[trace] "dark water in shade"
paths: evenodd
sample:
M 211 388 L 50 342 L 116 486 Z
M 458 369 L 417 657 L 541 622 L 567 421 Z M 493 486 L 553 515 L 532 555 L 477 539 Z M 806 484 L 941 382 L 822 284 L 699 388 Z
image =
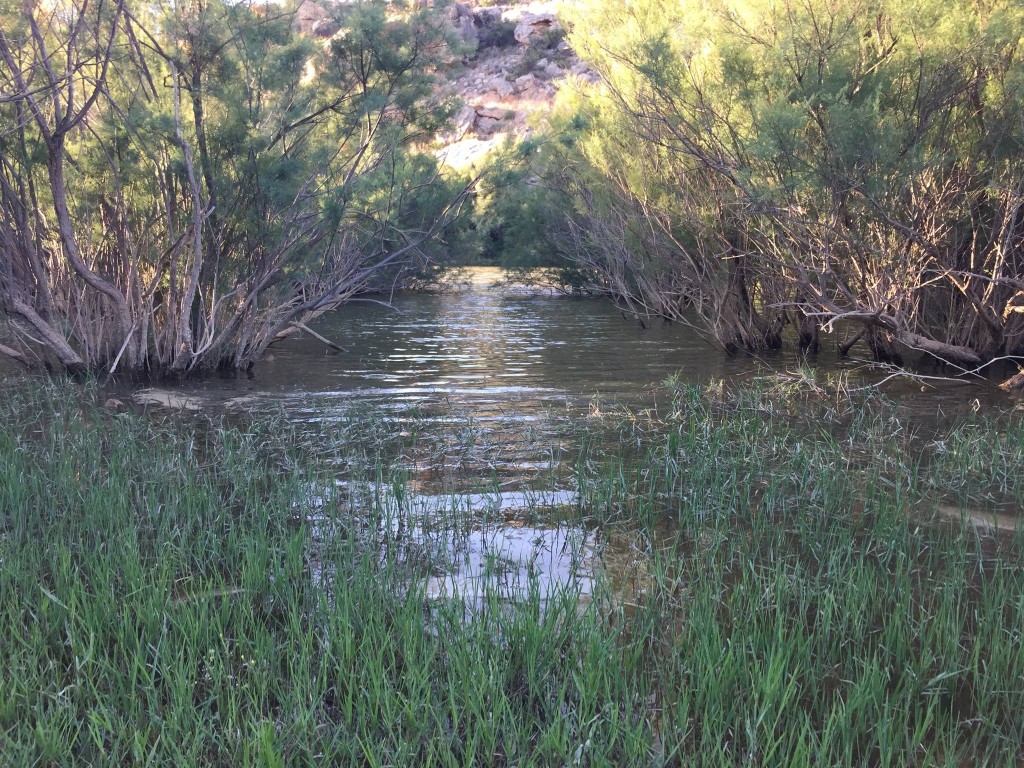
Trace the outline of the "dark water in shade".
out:
M 475 282 L 455 293 L 402 295 L 394 300 L 394 309 L 367 302 L 354 302 L 317 321 L 315 330 L 345 347 L 347 353 L 336 353 L 310 337 L 290 340 L 275 347 L 269 361 L 258 364 L 252 381 L 204 382 L 202 389 L 239 393 L 247 391 L 294 393 L 298 391 L 325 398 L 357 397 L 409 403 L 448 398 L 493 409 L 601 395 L 635 401 L 650 385 L 678 372 L 700 378 L 729 376 L 757 369 L 757 362 L 749 358 L 729 358 L 706 343 L 688 326 L 654 321 L 648 329 L 601 300 L 578 299 L 518 289 L 491 288 L 500 271 L 474 270 Z
M 209 407 L 238 397 L 255 396 L 262 402 L 279 401 L 301 418 L 317 413 L 329 418 L 333 406 L 346 406 L 357 400 L 400 407 L 416 404 L 446 403 L 485 418 L 501 414 L 529 420 L 541 405 L 587 406 L 592 398 L 634 405 L 649 402 L 654 386 L 676 373 L 686 382 L 795 370 L 798 361 L 792 349 L 758 357 L 746 355 L 727 356 L 688 325 L 654 320 L 644 325 L 602 300 L 572 298 L 523 288 L 494 286 L 503 274 L 495 268 L 470 269 L 472 282 L 456 293 L 413 293 L 396 296 L 391 308 L 369 301 L 355 301 L 316 321 L 312 328 L 347 349 L 346 353 L 335 352 L 308 335 L 278 343 L 248 378 L 209 379 L 184 385 L 173 391 L 199 398 Z M 888 384 L 885 391 L 902 399 L 918 400 L 922 411 L 959 407 L 977 397 L 984 403 L 1005 401 L 993 386 L 933 385 L 920 397 L 921 384 L 903 380 Z M 826 336 L 823 351 L 811 364 L 820 372 L 849 372 L 853 382 L 875 382 L 885 374 L 870 370 L 864 361 L 837 359 Z
M 347 349 L 340 354 L 307 335 L 278 344 L 250 378 L 210 379 L 169 390 L 119 393 L 124 396 L 168 398 L 174 404 L 210 410 L 282 411 L 291 420 L 327 435 L 350 419 L 354 409 L 371 409 L 380 416 L 386 433 L 425 432 L 430 449 L 399 458 L 408 481 L 400 499 L 386 487 L 354 486 L 342 470 L 334 488 L 314 489 L 303 503 L 315 541 L 331 538 L 326 501 L 344 497 L 355 516 L 372 501 L 388 518 L 374 533 L 381 548 L 403 547 L 408 556 L 431 560 L 428 592 L 439 596 L 458 594 L 472 604 L 487 584 L 514 596 L 534 587 L 570 586 L 587 595 L 598 568 L 620 585 L 641 566 L 627 535 L 596 530 L 571 520 L 576 497 L 570 465 L 575 450 L 564 424 L 617 407 L 637 410 L 656 402 L 658 384 L 671 375 L 696 382 L 794 370 L 798 362 L 792 350 L 767 357 L 727 356 L 685 325 L 655 321 L 646 328 L 604 301 L 571 298 L 523 289 L 490 287 L 502 275 L 495 269 L 472 272 L 473 282 L 456 293 L 399 295 L 391 308 L 371 302 L 355 302 L 317 321 L 313 329 Z M 976 406 L 1006 402 L 994 386 L 941 385 L 922 394 L 920 382 L 893 381 L 885 389 L 931 420 Z M 815 363 L 820 374 L 847 372 L 853 384 L 875 382 L 883 375 L 854 360 L 839 361 L 826 349 Z

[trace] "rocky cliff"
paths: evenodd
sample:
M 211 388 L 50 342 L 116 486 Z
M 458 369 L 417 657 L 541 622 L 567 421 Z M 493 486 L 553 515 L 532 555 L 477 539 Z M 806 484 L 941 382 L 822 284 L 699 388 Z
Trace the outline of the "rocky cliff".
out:
M 551 109 L 557 88 L 565 78 L 572 76 L 593 80 L 597 76 L 575 54 L 565 39 L 565 31 L 558 18 L 555 2 L 539 1 L 490 6 L 457 3 L 448 10 L 448 18 L 462 41 L 465 51 L 463 66 L 444 87 L 446 92 L 457 97 L 463 105 L 457 116 L 451 133 L 442 137 L 442 153 L 448 163 L 457 167 L 470 166 L 507 137 L 524 138 L 529 136 L 535 123 Z
M 476 0 L 453 3 L 442 11 L 457 40 L 461 57 L 440 86 L 441 94 L 455 97 L 461 104 L 450 132 L 438 137 L 441 155 L 448 164 L 460 168 L 471 167 L 506 137 L 525 138 L 530 136 L 534 125 L 551 109 L 557 88 L 566 78 L 575 77 L 592 81 L 598 76 L 575 55 L 565 38 L 565 31 L 558 17 L 556 3 L 549 0 L 510 3 L 502 5 L 479 5 Z M 303 0 L 298 7 L 293 22 L 297 30 L 308 35 L 328 39 L 337 33 L 336 4 L 326 0 Z

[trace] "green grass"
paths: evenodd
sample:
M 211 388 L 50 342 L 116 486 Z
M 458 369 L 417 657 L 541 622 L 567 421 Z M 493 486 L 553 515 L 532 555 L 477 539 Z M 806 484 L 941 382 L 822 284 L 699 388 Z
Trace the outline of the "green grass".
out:
M 331 487 L 337 472 L 405 494 L 407 469 L 350 439 L 358 433 L 382 439 L 370 413 L 325 448 L 278 420 L 158 420 L 142 414 L 109 414 L 90 405 L 94 391 L 26 380 L 11 387 L 0 406 L 0 763 L 7 765 L 553 765 L 826 765 L 1017 766 L 1024 762 L 1024 581 L 1021 534 L 999 536 L 935 516 L 939 506 L 1021 508 L 1019 419 L 1014 413 L 946 426 L 936 440 L 916 437 L 912 420 L 892 402 L 750 386 L 739 390 L 676 388 L 660 411 L 573 422 L 562 441 L 576 446 L 577 518 L 560 524 L 600 529 L 604 538 L 631 541 L 631 567 L 609 564 L 589 598 L 566 586 L 545 595 L 537 582 L 523 594 L 492 583 L 469 616 L 462 602 L 427 598 L 431 570 L 458 553 L 428 552 L 432 565 L 412 561 L 401 547 L 380 546 L 388 512 L 382 500 L 336 494 L 312 503 L 310 489 Z M 453 512 L 433 521 L 463 531 L 476 522 Z M 412 429 L 402 455 L 428 439 Z

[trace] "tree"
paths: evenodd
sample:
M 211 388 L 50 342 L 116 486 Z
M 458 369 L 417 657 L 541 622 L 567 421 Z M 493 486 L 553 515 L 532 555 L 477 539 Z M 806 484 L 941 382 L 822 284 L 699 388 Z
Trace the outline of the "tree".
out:
M 814 345 L 819 329 L 856 325 L 878 358 L 896 359 L 913 349 L 971 369 L 998 356 L 1024 354 L 1021 201 L 1024 77 L 1019 44 L 1024 34 L 1024 13 L 1014 2 L 874 2 L 721 0 L 703 5 L 642 0 L 602 3 L 599 15 L 587 2 L 572 6 L 573 44 L 603 75 L 603 84 L 593 91 L 575 177 L 598 178 L 605 204 L 593 191 L 595 214 L 573 220 L 597 270 L 609 255 L 595 223 L 628 204 L 636 219 L 629 237 L 611 239 L 628 276 L 623 280 L 645 305 L 669 315 L 681 304 L 694 304 L 723 346 L 756 349 L 777 345 L 783 322 L 796 322 L 804 345 Z
M 431 75 L 448 55 L 441 18 L 422 10 L 368 3 L 340 9 L 339 33 L 322 46 L 295 34 L 286 13 L 212 0 L 156 5 L 76 0 L 6 9 L 0 41 L 3 122 L 0 231 L 8 258 L 0 287 L 0 304 L 20 338 L 4 348 L 24 361 L 42 348 L 69 370 L 126 370 L 173 376 L 215 366 L 249 368 L 272 343 L 359 292 L 400 280 L 424 258 L 429 240 L 456 214 L 468 191 L 444 180 L 430 156 L 416 151 L 446 118 L 445 105 L 432 97 Z

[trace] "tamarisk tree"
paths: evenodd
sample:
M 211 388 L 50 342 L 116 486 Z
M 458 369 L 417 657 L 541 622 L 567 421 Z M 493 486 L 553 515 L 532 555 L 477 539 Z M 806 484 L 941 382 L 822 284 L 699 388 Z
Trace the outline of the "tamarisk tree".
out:
M 573 45 L 603 77 L 576 102 L 574 121 L 582 126 L 574 162 L 561 177 L 576 201 L 567 226 L 574 257 L 633 304 L 672 317 L 695 311 L 724 347 L 756 350 L 779 345 L 784 324 L 795 323 L 805 346 L 817 345 L 820 330 L 845 329 L 843 349 L 864 338 L 877 358 L 895 360 L 914 350 L 969 370 L 1002 356 L 1024 356 L 1024 61 L 1024 9 L 1009 0 L 904 3 L 885 0 L 715 0 L 703 4 L 662 0 L 595 1 L 567 5 Z
M 28 365 L 54 358 L 68 371 L 126 371 L 174 376 L 210 367 L 249 368 L 272 343 L 360 292 L 395 284 L 421 266 L 430 242 L 452 220 L 469 191 L 443 179 L 431 156 L 417 151 L 440 128 L 447 114 L 431 85 L 432 75 L 449 57 L 440 15 L 390 2 L 338 7 L 338 32 L 325 42 L 297 35 L 287 8 L 200 0 L 163 4 L 108 0 L 35 0 L 0 3 L 0 304 L 8 331 L 0 351 Z

